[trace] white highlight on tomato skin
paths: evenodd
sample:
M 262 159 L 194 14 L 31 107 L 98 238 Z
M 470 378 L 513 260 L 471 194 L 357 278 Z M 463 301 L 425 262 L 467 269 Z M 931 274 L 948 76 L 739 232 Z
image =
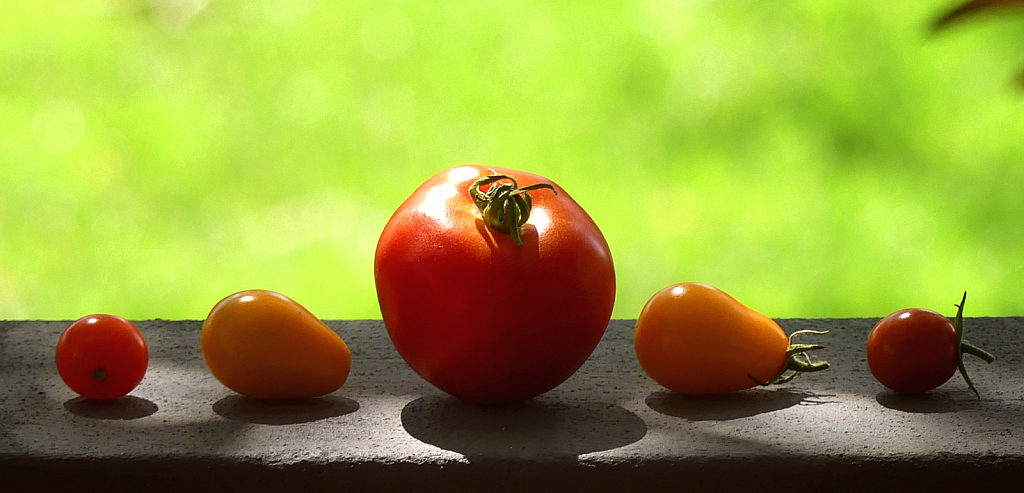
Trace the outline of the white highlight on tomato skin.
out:
M 479 170 L 473 167 L 463 166 L 451 170 L 449 174 L 450 181 L 455 182 L 459 182 L 475 178 L 477 178 L 480 174 Z
M 676 286 L 672 288 L 671 292 L 672 296 L 678 297 L 683 295 L 685 291 L 685 289 L 681 286 Z
M 534 209 L 530 214 L 528 222 L 534 226 L 539 236 L 543 234 L 551 224 L 551 219 L 546 210 L 540 209 Z
M 239 300 L 240 303 L 246 303 L 251 302 L 255 300 L 255 297 L 251 295 L 242 296 Z
M 449 221 L 446 204 L 447 200 L 455 196 L 458 192 L 454 186 L 449 184 L 442 184 L 433 187 L 427 192 L 423 200 L 417 208 L 417 211 L 433 218 L 446 222 Z

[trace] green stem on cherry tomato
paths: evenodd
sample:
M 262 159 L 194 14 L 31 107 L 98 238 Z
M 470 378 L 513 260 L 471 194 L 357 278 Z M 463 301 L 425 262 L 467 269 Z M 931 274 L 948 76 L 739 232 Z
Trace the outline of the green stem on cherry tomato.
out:
M 516 244 L 522 246 L 522 241 L 519 229 L 528 219 L 533 205 L 529 191 L 545 188 L 551 189 L 557 196 L 557 191 L 551 184 L 541 183 L 519 188 L 515 179 L 510 176 L 496 174 L 478 179 L 470 188 L 470 194 L 482 214 L 483 219 L 488 225 L 505 234 L 511 233 Z M 486 192 L 480 190 L 482 186 L 491 185 Z M 511 184 L 500 181 L 509 180 Z
M 101 368 L 97 368 L 92 371 L 92 375 L 93 380 L 98 381 L 102 381 L 106 379 L 107 373 L 105 369 Z
M 987 363 L 991 363 L 995 361 L 996 357 L 990 353 L 982 349 L 967 342 L 963 342 L 961 345 L 961 352 L 964 354 L 970 354 L 982 359 Z
M 806 352 L 813 350 L 824 349 L 824 345 L 808 344 L 793 344 L 793 337 L 799 334 L 826 334 L 827 331 L 802 330 L 792 333 L 789 337 L 790 344 L 786 352 L 786 362 L 782 370 L 772 378 L 764 383 L 748 373 L 748 377 L 759 385 L 764 386 L 789 382 L 802 373 L 821 371 L 829 368 L 830 364 L 826 361 L 814 362 Z M 788 376 L 785 372 L 791 372 Z
M 963 354 L 971 354 L 980 358 L 988 363 L 994 362 L 996 357 L 988 352 L 963 340 L 964 331 L 963 320 L 963 309 L 967 294 L 965 290 L 960 304 L 956 305 L 958 309 L 955 320 L 954 326 L 957 338 L 958 368 L 969 387 L 979 400 L 981 399 L 980 395 L 973 382 L 968 375 L 963 360 Z

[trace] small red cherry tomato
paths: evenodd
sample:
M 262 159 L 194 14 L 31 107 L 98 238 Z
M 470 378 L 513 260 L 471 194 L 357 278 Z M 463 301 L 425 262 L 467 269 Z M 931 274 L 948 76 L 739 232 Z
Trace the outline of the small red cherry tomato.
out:
M 957 338 L 953 323 L 946 317 L 933 311 L 921 309 L 904 309 L 891 314 L 881 320 L 870 333 L 867 344 L 867 359 L 872 373 L 879 382 L 892 390 L 903 393 L 917 393 L 929 391 L 943 384 L 958 370 Z
M 972 354 L 990 363 L 996 359 L 993 355 L 963 340 L 963 307 L 966 297 L 965 293 L 954 322 L 937 312 L 918 308 L 901 310 L 888 315 L 877 323 L 868 336 L 867 347 L 867 359 L 871 372 L 878 381 L 890 389 L 902 393 L 920 393 L 930 391 L 948 381 L 959 369 L 970 389 L 978 396 L 977 390 L 965 370 L 962 359 L 963 353 Z
M 61 377 L 71 389 L 85 398 L 102 400 L 118 398 L 131 392 L 143 379 L 148 365 L 148 350 L 145 339 L 135 325 L 119 317 L 101 314 L 84 317 L 71 324 L 62 334 L 56 347 L 56 364 Z

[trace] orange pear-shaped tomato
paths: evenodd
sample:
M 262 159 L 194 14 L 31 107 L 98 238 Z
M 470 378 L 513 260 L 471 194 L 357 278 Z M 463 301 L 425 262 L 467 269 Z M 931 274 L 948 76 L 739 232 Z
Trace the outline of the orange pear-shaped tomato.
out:
M 685 394 L 712 394 L 743 390 L 759 384 L 780 383 L 790 380 L 798 373 L 821 370 L 829 367 L 827 362 L 811 362 L 806 352 L 824 346 L 810 345 L 794 345 L 777 323 L 767 316 L 747 307 L 719 289 L 700 283 L 681 283 L 662 289 L 650 299 L 639 316 L 634 335 L 634 346 L 640 364 L 650 377 L 668 389 Z
M 350 369 L 351 357 L 349 349 L 339 336 L 301 305 L 282 294 L 263 290 L 249 290 L 233 294 L 220 301 L 211 311 L 202 328 L 201 345 L 204 360 L 213 375 L 228 388 L 246 396 L 263 399 L 316 397 L 333 392 L 342 386 L 346 380 Z

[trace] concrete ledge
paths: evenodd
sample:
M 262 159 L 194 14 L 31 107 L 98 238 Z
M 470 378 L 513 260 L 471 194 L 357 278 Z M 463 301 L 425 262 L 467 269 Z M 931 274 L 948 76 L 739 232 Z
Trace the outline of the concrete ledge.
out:
M 396 354 L 380 321 L 328 321 L 354 352 L 352 373 L 344 388 L 327 397 L 305 401 L 263 402 L 240 397 L 223 387 L 205 370 L 199 350 L 200 321 L 145 321 L 137 323 L 149 341 L 152 361 L 145 381 L 128 397 L 104 406 L 79 398 L 62 384 L 52 360 L 55 343 L 68 321 L 0 321 L 0 474 L 6 491 L 284 491 L 447 491 L 461 487 L 484 491 L 749 491 L 866 490 L 932 491 L 1018 484 L 1024 464 L 1024 317 L 967 319 L 968 339 L 1000 357 L 992 366 L 972 360 L 967 365 L 983 396 L 979 402 L 958 376 L 930 394 L 907 397 L 887 391 L 871 377 L 863 355 L 866 336 L 876 319 L 780 319 L 787 332 L 809 328 L 832 331 L 821 339 L 830 347 L 819 354 L 834 365 L 829 371 L 804 376 L 785 386 L 700 398 L 668 393 L 647 377 L 636 362 L 631 343 L 633 320 L 613 320 L 603 341 L 579 373 L 553 391 L 521 405 L 493 408 L 471 406 L 446 396 L 416 376 Z

